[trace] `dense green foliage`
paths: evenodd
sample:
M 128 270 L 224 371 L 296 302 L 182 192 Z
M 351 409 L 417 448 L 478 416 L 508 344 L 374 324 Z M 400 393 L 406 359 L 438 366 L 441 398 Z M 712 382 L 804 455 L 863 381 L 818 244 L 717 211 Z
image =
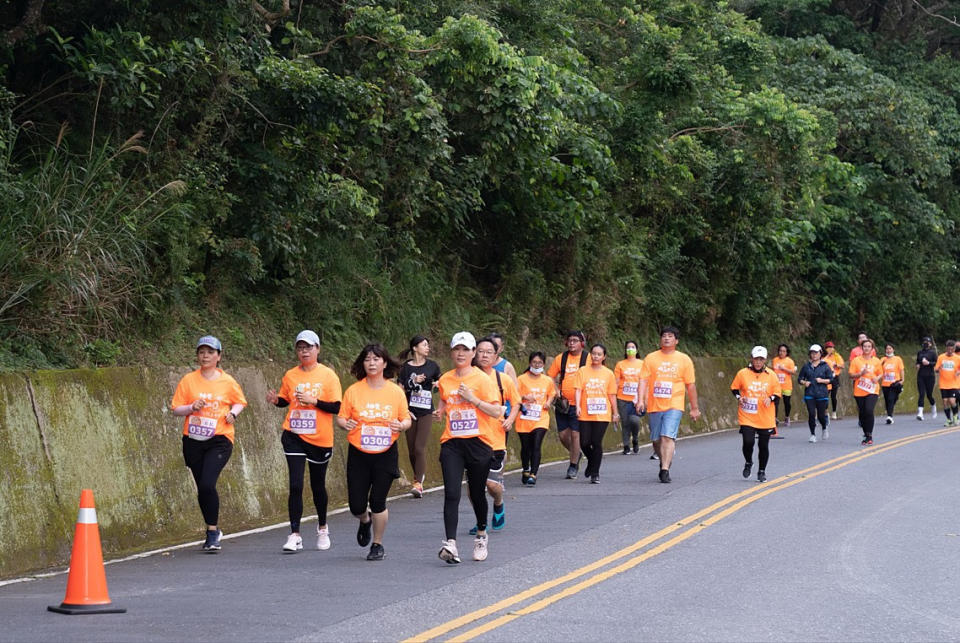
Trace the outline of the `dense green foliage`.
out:
M 99 364 L 167 360 L 203 331 L 216 333 L 246 359 L 276 355 L 300 327 L 313 327 L 343 356 L 371 337 L 399 346 L 413 333 L 498 329 L 516 338 L 513 347 L 553 346 L 560 330 L 576 325 L 615 345 L 626 335 L 650 338 L 661 323 L 676 323 L 693 343 L 710 352 L 752 341 L 840 339 L 866 328 L 879 339 L 952 335 L 960 301 L 953 295 L 958 249 L 954 242 L 960 192 L 960 28 L 947 18 L 960 1 L 935 14 L 914 1 L 861 2 L 817 0 L 651 0 L 641 3 L 594 0 L 427 0 L 260 2 L 148 1 L 49 3 L 21 0 L 2 11 L 0 130 L 0 366 Z

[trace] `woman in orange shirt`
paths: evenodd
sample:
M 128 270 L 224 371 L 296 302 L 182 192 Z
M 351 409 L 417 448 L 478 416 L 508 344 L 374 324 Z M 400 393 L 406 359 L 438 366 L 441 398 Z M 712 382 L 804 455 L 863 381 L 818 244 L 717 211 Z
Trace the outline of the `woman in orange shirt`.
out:
M 604 345 L 597 343 L 590 348 L 590 363 L 579 370 L 575 376 L 575 399 L 580 428 L 580 444 L 588 463 L 584 475 L 594 484 L 599 484 L 599 474 L 603 453 L 603 438 L 610 421 L 618 422 L 620 418 L 616 405 L 617 382 L 613 372 L 604 365 L 607 352 Z
M 778 352 L 777 356 L 773 358 L 772 363 L 773 370 L 779 381 L 781 388 L 785 420 L 785 425 L 789 428 L 791 421 L 792 377 L 798 370 L 794 361 L 790 356 L 790 349 L 788 345 L 781 343 L 778 347 Z M 773 433 L 776 437 L 777 432 Z M 777 407 L 774 411 L 778 411 Z
M 541 460 L 541 450 L 542 442 L 549 428 L 550 420 L 549 410 L 557 393 L 556 386 L 552 379 L 544 374 L 546 357 L 543 352 L 535 351 L 529 355 L 528 368 L 518 377 L 518 389 L 522 402 L 520 414 L 515 423 L 515 429 L 521 442 L 522 484 L 534 487 Z
M 362 548 L 370 544 L 367 561 L 382 561 L 385 554 L 382 541 L 388 520 L 386 500 L 394 480 L 400 476 L 396 441 L 400 432 L 411 428 L 411 419 L 404 390 L 391 380 L 400 368 L 381 344 L 375 343 L 364 347 L 352 365 L 351 372 L 358 381 L 346 390 L 336 421 L 339 427 L 348 431 L 347 481 L 349 509 L 359 521 L 357 541 Z
M 197 487 L 197 499 L 206 524 L 206 535 L 203 550 L 214 554 L 220 550 L 222 533 L 218 526 L 219 510 L 219 498 L 216 486 L 219 475 L 232 454 L 235 431 L 234 424 L 238 415 L 248 404 L 236 380 L 219 368 L 223 347 L 216 337 L 204 336 L 197 342 L 196 353 L 199 368 L 184 376 L 177 385 L 171 404 L 173 415 L 184 416 L 182 447 L 185 464 L 191 471 Z
M 289 408 L 283 422 L 280 442 L 288 465 L 289 482 L 288 497 L 288 510 L 291 532 L 282 548 L 284 552 L 292 553 L 302 549 L 302 538 L 300 534 L 300 523 L 303 512 L 303 491 L 305 471 L 309 464 L 311 490 L 318 517 L 316 549 L 327 550 L 331 545 L 326 517 L 328 501 L 325 479 L 333 447 L 333 418 L 341 407 L 341 383 L 333 370 L 318 362 L 320 339 L 313 330 L 303 330 L 295 339 L 295 349 L 300 365 L 288 370 L 283 376 L 279 393 L 272 389 L 267 391 L 266 401 L 280 408 Z
M 867 338 L 861 344 L 861 355 L 856 357 L 850 362 L 849 375 L 854 381 L 854 395 L 858 408 L 860 426 L 863 432 L 862 446 L 868 446 L 873 444 L 872 435 L 875 421 L 874 412 L 878 397 L 879 382 L 883 371 L 880 361 L 875 354 L 874 342 Z
M 886 412 L 886 424 L 893 424 L 894 409 L 903 388 L 904 372 L 904 364 L 901 358 L 895 354 L 895 349 L 893 345 L 888 343 L 885 347 L 885 355 L 881 360 L 883 371 L 882 386 Z
M 637 358 L 638 346 L 636 342 L 628 339 L 625 343 L 624 359 L 617 363 L 614 370 L 617 384 L 617 404 L 622 426 L 622 435 L 623 455 L 629 454 L 632 440 L 632 453 L 637 454 L 639 450 L 639 443 L 640 415 L 637 408 L 640 373 L 643 361 Z

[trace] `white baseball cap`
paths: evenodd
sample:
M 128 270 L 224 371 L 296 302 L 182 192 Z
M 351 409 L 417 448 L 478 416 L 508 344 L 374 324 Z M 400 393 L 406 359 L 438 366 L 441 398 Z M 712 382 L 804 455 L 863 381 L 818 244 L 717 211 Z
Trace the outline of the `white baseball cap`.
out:
M 822 347 L 818 344 L 814 344 L 812 345 L 811 345 L 808 352 L 814 352 L 814 351 L 818 352 L 822 352 Z
M 302 341 L 313 346 L 320 346 L 320 341 L 318 335 L 314 331 L 310 330 L 303 330 L 296 336 L 295 344 Z
M 222 346 L 220 340 L 213 336 L 209 335 L 200 338 L 197 343 L 196 348 L 198 349 L 202 346 L 206 346 L 211 348 L 219 352 L 223 351 L 222 350 Z
M 767 349 L 762 346 L 755 346 L 751 352 L 751 358 L 767 358 Z
M 462 331 L 455 334 L 452 338 L 450 345 L 451 349 L 459 345 L 462 345 L 471 350 L 476 348 L 476 339 L 472 333 L 466 331 Z

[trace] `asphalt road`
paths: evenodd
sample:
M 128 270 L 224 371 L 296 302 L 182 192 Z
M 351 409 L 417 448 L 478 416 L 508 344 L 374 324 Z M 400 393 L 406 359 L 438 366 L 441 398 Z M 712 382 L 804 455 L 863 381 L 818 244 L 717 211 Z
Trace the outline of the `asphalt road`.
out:
M 305 538 L 305 551 L 283 555 L 284 528 L 224 540 L 222 553 L 209 556 L 194 546 L 106 566 L 111 598 L 127 614 L 64 616 L 45 611 L 63 599 L 66 575 L 0 585 L 0 641 L 306 640 L 352 641 L 451 638 L 503 641 L 803 641 L 818 640 L 923 641 L 960 639 L 960 602 L 957 585 L 960 562 L 960 518 L 955 510 L 960 484 L 956 462 L 960 446 L 960 430 L 946 430 L 938 423 L 899 416 L 893 426 L 877 425 L 874 447 L 862 448 L 854 420 L 833 422 L 830 441 L 808 444 L 806 425 L 785 430 L 786 438 L 773 442 L 767 483 L 741 477 L 740 435 L 729 432 L 680 441 L 671 484 L 660 484 L 646 448 L 638 456 L 606 455 L 599 485 L 563 480 L 563 466 L 543 468 L 536 488 L 521 488 L 517 474 L 508 475 L 507 528 L 491 535 L 488 561 L 471 561 L 472 540 L 465 532 L 474 523 L 464 494 L 461 510 L 461 565 L 446 565 L 436 557 L 442 535 L 442 492 L 391 501 L 384 562 L 365 562 L 366 551 L 355 544 L 356 520 L 343 512 L 330 517 L 333 547 L 325 553 L 311 549 L 315 538 Z

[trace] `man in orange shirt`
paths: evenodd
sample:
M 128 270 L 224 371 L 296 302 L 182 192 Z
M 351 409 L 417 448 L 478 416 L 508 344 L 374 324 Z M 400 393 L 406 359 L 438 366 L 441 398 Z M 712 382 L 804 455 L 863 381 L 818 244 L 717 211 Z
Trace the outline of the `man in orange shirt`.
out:
M 946 352 L 939 355 L 934 369 L 939 375 L 939 386 L 943 402 L 944 412 L 947 418 L 945 426 L 953 426 L 958 424 L 957 411 L 958 413 L 957 401 L 958 393 L 960 393 L 960 356 L 955 353 L 956 340 L 947 340 L 946 345 Z
M 693 363 L 689 356 L 676 350 L 679 338 L 679 330 L 671 325 L 662 329 L 660 335 L 660 350 L 650 353 L 644 358 L 641 370 L 637 409 L 639 413 L 648 412 L 650 431 L 654 450 L 660 461 L 659 480 L 663 483 L 671 482 L 669 471 L 675 449 L 675 445 L 684 408 L 684 391 L 690 396 L 690 417 L 696 421 L 700 416 Z
M 762 346 L 756 346 L 752 349 L 750 366 L 740 370 L 731 384 L 731 391 L 738 401 L 738 421 L 743 440 L 742 451 L 745 461 L 742 474 L 745 479 L 751 474 L 754 443 L 758 443 L 759 467 L 756 480 L 763 483 L 766 479 L 765 469 L 769 459 L 769 441 L 776 427 L 776 410 L 775 403 L 781 392 L 781 388 L 778 377 L 766 368 L 767 350 Z
M 582 331 L 572 330 L 567 333 L 565 341 L 568 350 L 555 357 L 547 372 L 548 376 L 556 381 L 560 394 L 556 403 L 556 421 L 559 438 L 564 447 L 568 448 L 569 462 L 566 479 L 575 479 L 578 473 L 581 454 L 579 430 L 579 422 L 576 414 L 575 383 L 577 371 L 587 363 L 587 355 L 584 351 L 585 337 Z
M 852 362 L 855 358 L 863 355 L 862 344 L 864 341 L 868 340 L 867 334 L 863 332 L 859 332 L 857 339 L 857 345 L 851 349 L 848 362 Z

